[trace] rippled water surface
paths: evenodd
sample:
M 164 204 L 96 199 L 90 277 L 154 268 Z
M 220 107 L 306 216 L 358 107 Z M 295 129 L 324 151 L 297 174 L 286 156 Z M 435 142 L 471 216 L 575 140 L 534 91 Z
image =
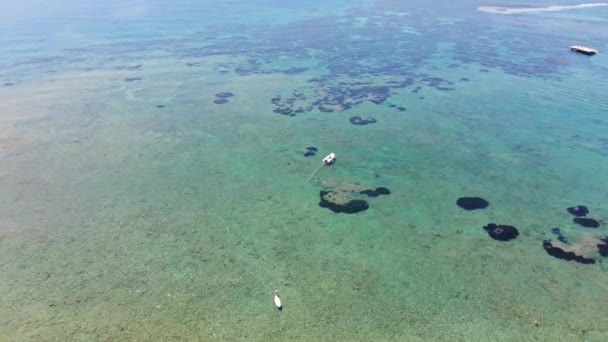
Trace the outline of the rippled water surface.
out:
M 543 341 L 606 341 L 608 337 L 604 298 L 608 288 L 608 260 L 601 256 L 608 225 L 608 94 L 608 7 L 506 15 L 479 11 L 478 6 L 496 6 L 481 0 L 451 1 L 192 1 L 61 1 L 51 6 L 39 0 L 5 5 L 0 20 L 0 341 Z M 587 228 L 575 223 L 566 208 L 585 204 L 599 228 Z M 510 241 L 494 240 L 483 227 L 491 223 L 516 227 L 519 234 Z M 484 209 L 465 211 L 455 204 L 459 197 L 481 197 L 490 204 Z M 510 2 L 498 4 L 520 8 L 579 4 L 571 1 Z M 570 52 L 569 45 L 586 44 L 601 51 L 592 57 Z M 272 294 L 278 288 L 284 306 L 282 312 L 273 307 Z M 321 159 L 332 151 L 338 158 L 333 166 L 322 166 Z

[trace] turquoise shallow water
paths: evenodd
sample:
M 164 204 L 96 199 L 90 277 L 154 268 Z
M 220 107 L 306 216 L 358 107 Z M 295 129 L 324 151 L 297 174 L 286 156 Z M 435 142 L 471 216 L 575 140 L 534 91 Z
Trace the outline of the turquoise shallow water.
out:
M 482 2 L 310 2 L 286 5 L 277 1 L 247 2 L 114 2 L 102 5 L 64 2 L 46 11 L 11 8 L 3 14 L 0 42 L 0 269 L 0 341 L 182 340 L 473 341 L 604 341 L 608 334 L 602 299 L 608 288 L 606 262 L 591 245 L 607 234 L 605 222 L 595 230 L 574 225 L 565 208 L 583 203 L 600 222 L 607 215 L 608 159 L 606 82 L 608 37 L 606 8 L 505 16 L 477 11 Z M 369 210 L 355 214 L 337 214 L 318 206 L 320 190 L 379 188 L 388 187 L 392 194 L 368 199 Z M 579 252 L 598 261 L 591 266 L 550 257 L 542 247 L 543 240 L 557 241 L 553 229 L 557 226 Z M 509 242 L 493 241 L 481 227 L 492 222 L 517 226 L 520 236 Z M 491 203 L 487 209 L 467 213 L 454 204 L 461 196 L 481 196 Z M 567 51 L 573 43 L 590 44 L 601 53 L 591 58 Z M 335 151 L 339 162 L 318 171 L 322 156 Z M 350 125 L 350 116 L 374 117 L 378 122 L 365 126 Z M 285 306 L 281 313 L 272 307 L 272 292 L 278 288 Z M 215 104 L 216 93 L 234 92 L 226 104 Z M 314 158 L 301 156 L 308 145 L 320 149 Z M 532 5 L 573 4 L 565 1 Z

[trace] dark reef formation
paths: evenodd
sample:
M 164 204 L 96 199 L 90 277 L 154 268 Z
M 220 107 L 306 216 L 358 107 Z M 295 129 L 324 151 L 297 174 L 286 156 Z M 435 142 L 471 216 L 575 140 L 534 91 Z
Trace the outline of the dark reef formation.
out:
M 439 90 L 445 91 L 454 90 L 454 88 L 452 87 L 446 87 L 446 85 L 453 85 L 453 82 L 445 80 L 441 78 L 437 77 L 425 77 L 420 80 L 421 82 L 430 87 L 432 87 Z
M 343 203 L 342 202 L 333 200 L 332 196 L 336 192 L 328 191 L 320 191 L 320 199 L 319 206 L 330 210 L 336 213 L 343 213 L 352 214 L 360 212 L 367 210 L 369 206 L 367 202 L 363 200 L 350 200 Z
M 306 150 L 303 154 L 303 156 L 308 157 L 316 155 L 316 152 L 319 150 L 315 147 L 311 146 L 307 147 L 306 146 Z
M 568 244 L 570 244 L 569 243 L 566 237 L 562 235 L 560 228 L 556 227 L 554 228 L 552 228 L 551 231 L 554 235 L 556 235 L 558 240 L 563 243 Z
M 114 69 L 117 70 L 126 70 L 131 71 L 142 70 L 140 69 L 144 66 L 141 64 L 136 64 L 138 65 L 133 65 L 131 66 L 127 65 L 123 65 L 115 67 Z
M 361 191 L 360 194 L 362 194 L 366 195 L 370 197 L 377 197 L 381 195 L 388 195 L 392 192 L 387 188 L 383 187 L 377 187 L 375 190 L 369 189 Z
M 307 100 L 290 103 L 291 95 L 283 96 L 274 110 L 279 114 L 290 116 L 309 111 L 341 112 L 362 103 L 381 103 L 390 99 L 399 88 L 416 93 L 423 88 L 433 87 L 440 91 L 450 90 L 473 78 L 474 73 L 496 71 L 528 78 L 560 80 L 562 67 L 580 62 L 568 54 L 554 54 L 555 46 L 563 46 L 563 37 L 556 32 L 541 30 L 529 31 L 525 40 L 534 45 L 535 54 L 529 54 L 530 44 L 522 44 L 522 38 L 504 34 L 501 30 L 486 30 L 494 22 L 491 15 L 478 16 L 473 20 L 463 20 L 438 25 L 437 15 L 441 13 L 458 13 L 462 10 L 458 2 L 445 2 L 439 7 L 413 6 L 407 1 L 375 1 L 370 5 L 351 9 L 342 15 L 315 16 L 268 25 L 246 25 L 237 21 L 227 21 L 218 35 L 217 23 L 202 23 L 200 29 L 171 40 L 156 39 L 133 43 L 129 41 L 114 43 L 102 50 L 91 47 L 81 47 L 56 56 L 32 56 L 14 65 L 48 66 L 50 71 L 87 61 L 93 53 L 103 60 L 116 61 L 116 69 L 135 73 L 144 68 L 132 60 L 134 55 L 164 51 L 175 58 L 184 59 L 188 67 L 201 66 L 209 56 L 231 56 L 223 62 L 211 65 L 218 74 L 229 73 L 244 76 L 256 74 L 262 75 L 275 73 L 307 75 L 308 64 L 293 64 L 279 68 L 276 62 L 283 58 L 291 62 L 315 59 L 322 68 L 314 67 L 314 75 L 297 91 L 306 91 Z M 443 60 L 435 59 L 437 45 L 428 42 L 450 42 L 450 57 Z M 408 35 L 408 39 L 394 39 L 402 36 L 404 25 L 417 34 Z M 454 84 L 440 78 L 447 69 L 454 78 Z M 369 22 L 361 28 L 358 18 L 370 18 Z M 417 72 L 419 66 L 425 65 L 427 73 Z M 394 13 L 405 13 L 409 16 L 398 16 Z M 600 35 L 590 31 L 592 38 Z
M 499 225 L 491 223 L 483 227 L 485 231 L 486 230 L 490 237 L 496 240 L 501 241 L 508 241 L 516 238 L 519 234 L 518 230 L 515 227 L 507 225 Z
M 572 220 L 576 223 L 584 227 L 589 228 L 598 228 L 600 225 L 599 221 L 596 220 L 591 218 L 576 217 Z
M 215 96 L 219 98 L 225 99 L 233 96 L 234 94 L 230 92 L 219 92 L 221 93 L 217 93 Z
M 597 244 L 597 246 L 599 254 L 603 257 L 608 257 L 608 237 L 604 237 L 599 240 L 603 243 Z
M 584 264 L 594 264 L 597 262 L 593 258 L 589 258 L 579 255 L 578 255 L 571 251 L 567 251 L 559 247 L 552 244 L 551 240 L 543 240 L 543 247 L 548 254 L 556 258 L 568 261 L 573 261 Z
M 371 117 L 365 118 L 357 116 L 356 116 L 349 118 L 350 123 L 354 125 L 366 125 L 376 123 L 377 121 L 376 119 Z
M 574 216 L 578 217 L 582 217 L 586 216 L 589 212 L 588 208 L 586 206 L 580 205 L 575 206 L 577 207 L 571 207 L 567 208 L 568 213 L 569 213 Z
M 277 72 L 289 75 L 294 74 L 302 73 L 308 70 L 310 70 L 306 67 L 292 67 L 292 68 L 281 70 L 273 70 L 273 72 Z
M 468 211 L 472 210 L 483 209 L 487 208 L 489 206 L 489 202 L 482 198 L 478 197 L 462 197 L 457 200 L 456 204 L 461 208 Z

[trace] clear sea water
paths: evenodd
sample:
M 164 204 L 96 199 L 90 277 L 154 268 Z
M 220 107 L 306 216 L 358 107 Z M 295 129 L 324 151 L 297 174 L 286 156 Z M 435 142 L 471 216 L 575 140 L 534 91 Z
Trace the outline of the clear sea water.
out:
M 578 4 L 573 1 L 328 1 L 166 1 L 29 1 L 1 4 L 0 20 L 0 341 L 607 341 L 606 294 L 608 290 L 608 261 L 582 243 L 608 236 L 608 138 L 608 7 L 511 15 L 478 12 L 477 6 L 537 7 Z M 355 214 L 335 213 L 319 206 L 321 190 L 357 191 L 383 186 L 392 194 L 366 199 L 370 209 Z M 590 265 L 553 258 L 543 248 L 543 240 L 556 241 L 556 226 L 576 249 L 597 262 Z M 584 204 L 601 224 L 597 230 L 576 225 L 565 208 Z M 488 222 L 516 226 L 520 235 L 507 243 L 491 239 L 483 228 Z M 481 196 L 491 204 L 484 210 L 464 211 L 454 203 L 462 196 Z M 586 44 L 601 51 L 592 58 L 568 51 L 572 44 Z M 319 169 L 321 158 L 332 151 L 338 156 L 336 165 Z M 374 117 L 378 122 L 363 126 L 351 125 L 349 117 Z M 285 307 L 280 312 L 272 306 L 272 291 L 278 289 Z M 218 92 L 233 92 L 226 104 L 214 104 Z M 319 148 L 316 157 L 303 157 L 307 145 Z

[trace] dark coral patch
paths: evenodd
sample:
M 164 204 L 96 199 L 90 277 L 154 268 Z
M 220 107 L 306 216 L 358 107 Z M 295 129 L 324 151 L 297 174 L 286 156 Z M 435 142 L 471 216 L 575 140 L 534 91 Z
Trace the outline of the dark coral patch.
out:
M 584 227 L 589 228 L 597 228 L 601 225 L 600 224 L 597 220 L 590 218 L 585 218 L 575 217 L 577 218 L 573 218 L 573 221 L 578 224 Z
M 482 198 L 478 197 L 462 197 L 457 200 L 456 204 L 463 209 L 470 211 L 470 210 L 483 209 L 487 208 L 489 206 L 489 202 Z
M 560 228 L 556 227 L 551 229 L 552 233 L 556 235 L 558 240 L 563 243 L 568 244 L 570 244 L 569 243 L 567 239 L 561 232 Z
M 221 93 L 217 93 L 215 96 L 222 99 L 225 99 L 233 96 L 234 94 L 230 92 L 219 92 Z
M 308 68 L 304 67 L 294 67 L 284 70 L 277 70 L 275 71 L 290 75 L 291 74 L 296 74 L 304 72 L 308 70 Z
M 118 66 L 113 69 L 117 70 L 127 70 L 132 71 L 141 70 L 142 66 L 143 66 L 142 64 L 139 64 L 137 65 L 130 66 L 126 65 Z
M 597 245 L 598 251 L 600 255 L 604 257 L 608 257 L 608 237 L 605 237 L 600 239 L 603 243 Z
M 330 210 L 336 213 L 343 213 L 352 214 L 360 212 L 367 210 L 369 206 L 367 202 L 363 200 L 351 200 L 345 203 L 337 203 L 327 200 L 325 196 L 332 193 L 327 191 L 320 191 L 320 199 L 319 206 Z
M 543 240 L 543 247 L 548 254 L 556 258 L 568 261 L 573 261 L 584 264 L 593 264 L 597 261 L 591 258 L 587 258 L 583 256 L 577 255 L 574 252 L 566 251 L 561 248 L 554 246 L 553 245 L 550 240 Z
M 574 216 L 578 217 L 582 217 L 586 216 L 589 212 L 588 208 L 586 206 L 580 205 L 575 206 L 577 207 L 571 207 L 567 208 L 568 213 L 569 213 Z
M 295 116 L 295 115 L 291 109 L 285 108 L 275 108 L 273 111 L 273 112 L 288 116 Z
M 381 195 L 388 195 L 392 192 L 387 188 L 383 187 L 377 187 L 375 190 L 369 189 L 361 191 L 360 194 L 362 194 L 366 195 L 370 197 L 377 197 Z
M 377 121 L 376 119 L 371 117 L 365 118 L 360 117 L 358 116 L 354 116 L 349 119 L 350 123 L 354 125 L 364 125 L 376 123 Z
M 490 236 L 492 238 L 499 241 L 508 241 L 516 238 L 519 234 L 518 230 L 515 227 L 507 225 L 499 225 L 491 223 L 483 227 L 485 231 L 486 230 Z
M 223 104 L 228 103 L 228 100 L 223 98 L 220 98 L 213 101 L 216 104 Z

